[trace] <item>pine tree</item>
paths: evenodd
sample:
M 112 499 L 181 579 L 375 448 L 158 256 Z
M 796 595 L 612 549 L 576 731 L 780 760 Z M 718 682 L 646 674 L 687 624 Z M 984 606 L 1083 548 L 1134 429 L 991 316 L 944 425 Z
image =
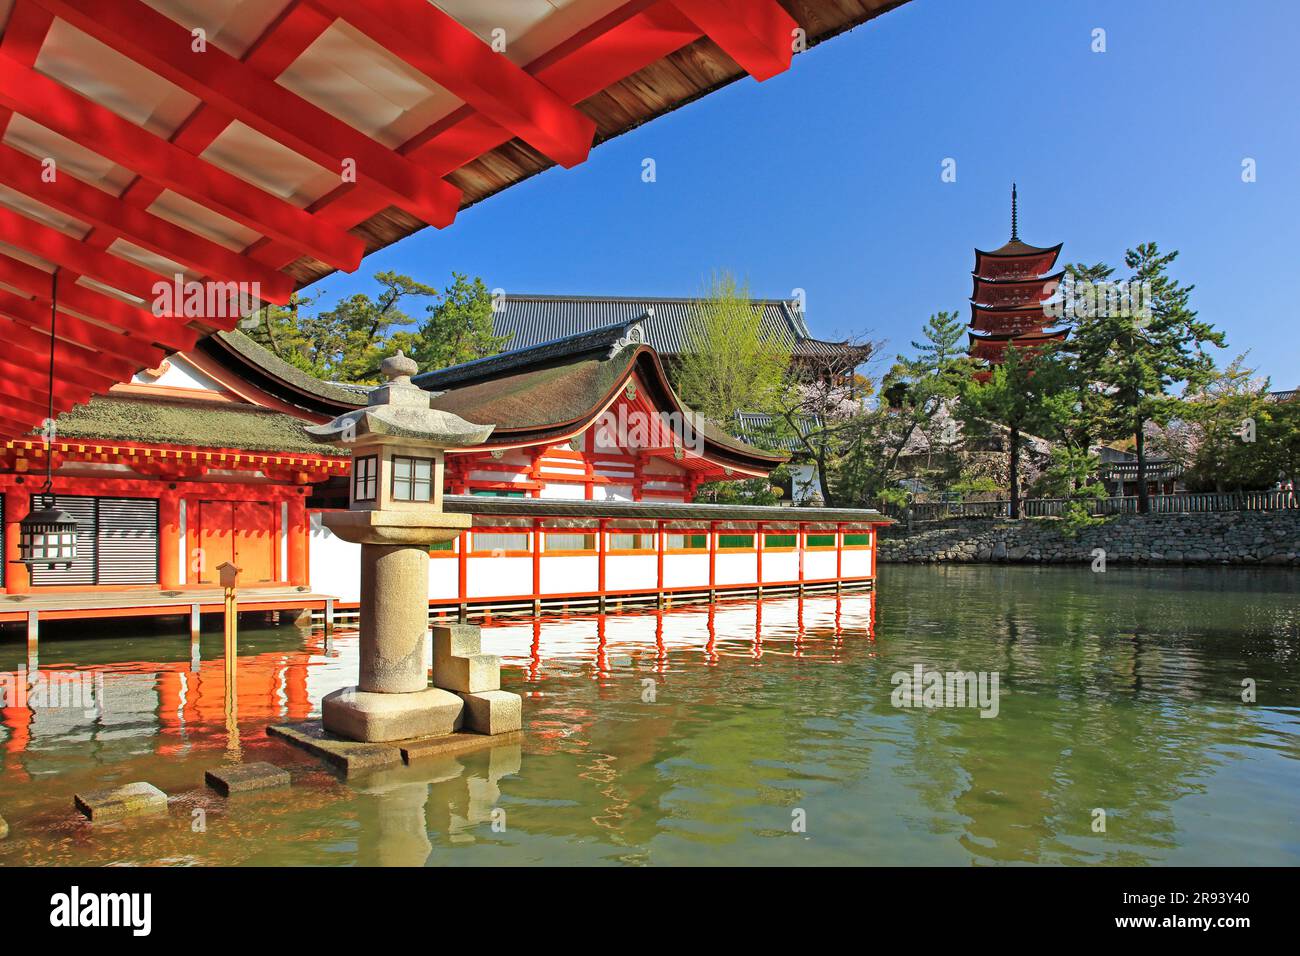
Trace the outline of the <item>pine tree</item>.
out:
M 512 335 L 498 336 L 494 331 L 492 297 L 481 278 L 470 279 L 464 274 L 453 272 L 453 280 L 436 302 L 427 307 L 428 316 L 411 342 L 411 354 L 423 370 L 434 370 L 500 353 L 510 342 Z
M 1146 424 L 1165 424 L 1176 409 L 1171 390 L 1181 383 L 1194 390 L 1202 386 L 1213 372 L 1213 361 L 1204 348 L 1208 344 L 1224 347 L 1223 334 L 1199 319 L 1188 303 L 1193 286 L 1184 286 L 1167 273 L 1178 252 L 1161 253 L 1155 243 L 1144 243 L 1126 252 L 1125 261 L 1131 272 L 1128 286 L 1145 300 L 1140 308 L 1099 308 L 1074 328 L 1074 349 L 1080 365 L 1104 388 L 1109 404 L 1107 415 L 1116 429 L 1134 437 L 1138 462 L 1138 512 L 1149 513 L 1149 496 L 1146 479 Z

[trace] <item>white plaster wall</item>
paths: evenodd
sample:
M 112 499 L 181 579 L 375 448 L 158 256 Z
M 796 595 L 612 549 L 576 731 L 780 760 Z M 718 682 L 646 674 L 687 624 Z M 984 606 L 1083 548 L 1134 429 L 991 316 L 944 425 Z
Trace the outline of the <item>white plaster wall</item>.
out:
M 532 557 L 494 557 L 489 555 L 482 557 L 470 556 L 467 560 L 467 596 L 472 598 L 479 597 L 499 597 L 528 595 L 532 593 Z
M 543 594 L 564 594 L 598 591 L 599 579 L 598 556 L 555 556 L 549 557 L 543 554 L 540 570 L 540 586 Z
M 614 593 L 620 591 L 644 589 L 654 589 L 657 585 L 657 555 L 607 555 L 606 580 L 607 592 Z
M 834 551 L 810 551 L 805 554 L 805 581 L 818 580 L 834 580 L 836 572 L 836 555 Z
M 459 561 L 454 557 L 444 557 L 440 556 L 430 558 L 429 579 L 429 599 L 458 599 L 459 569 Z
M 671 554 L 665 555 L 664 579 L 666 587 L 707 587 L 709 576 L 709 555 L 705 554 Z
M 718 552 L 716 559 L 716 583 L 720 585 L 733 584 L 750 584 L 755 583 L 757 574 L 757 565 L 755 553 L 740 553 Z
M 321 512 L 315 511 L 310 513 L 311 530 L 309 547 L 310 585 L 314 592 L 332 595 L 345 602 L 359 602 L 360 592 L 360 545 L 342 541 L 321 524 Z
M 797 580 L 799 572 L 798 551 L 794 552 L 764 552 L 763 559 L 763 582 L 784 582 Z
M 539 497 L 543 499 L 580 500 L 585 499 L 585 485 L 572 483 L 554 483 L 548 482 L 540 489 Z
M 845 577 L 861 577 L 870 576 L 872 572 L 871 561 L 871 549 L 861 550 L 844 550 L 842 572 Z

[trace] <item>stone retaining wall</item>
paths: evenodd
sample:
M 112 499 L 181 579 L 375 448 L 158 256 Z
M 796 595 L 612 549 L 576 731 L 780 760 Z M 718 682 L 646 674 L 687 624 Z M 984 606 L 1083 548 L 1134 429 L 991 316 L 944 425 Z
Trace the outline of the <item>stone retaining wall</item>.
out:
M 883 563 L 971 562 L 1092 563 L 1101 548 L 1108 563 L 1131 564 L 1212 564 L 1300 566 L 1300 511 L 1276 511 L 1146 516 L 1129 515 L 1110 518 L 1103 524 L 1081 530 L 1076 539 L 1063 535 L 1058 519 L 957 519 L 916 525 L 909 534 L 903 521 L 879 533 L 878 560 Z

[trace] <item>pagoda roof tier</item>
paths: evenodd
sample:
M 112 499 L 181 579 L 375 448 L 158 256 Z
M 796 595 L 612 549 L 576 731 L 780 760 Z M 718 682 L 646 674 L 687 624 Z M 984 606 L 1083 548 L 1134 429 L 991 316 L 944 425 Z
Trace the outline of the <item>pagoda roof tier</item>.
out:
M 1019 335 L 995 335 L 981 336 L 970 333 L 970 352 L 973 357 L 998 362 L 1002 361 L 1005 352 L 1008 347 L 1014 347 L 1018 349 L 1039 349 L 1055 342 L 1065 341 L 1067 333 L 1066 329 L 1053 332 L 1044 332 Z
M 1013 239 L 993 252 L 976 249 L 976 262 L 973 274 L 980 277 L 992 279 L 1030 279 L 1043 276 L 1054 268 L 1064 243 L 1059 243 L 1052 247 L 1037 247 L 1026 244 L 1017 239 Z
M 1027 278 L 1008 278 L 992 279 L 972 274 L 972 302 L 986 306 L 1012 307 L 1045 301 L 1055 293 L 1066 272 L 1062 270 L 1048 276 Z
M 997 335 L 1019 335 L 1028 332 L 1040 332 L 1046 327 L 1056 323 L 1056 319 L 1045 313 L 1041 303 L 1017 308 L 1007 308 L 988 306 L 972 303 L 969 327 L 977 331 Z

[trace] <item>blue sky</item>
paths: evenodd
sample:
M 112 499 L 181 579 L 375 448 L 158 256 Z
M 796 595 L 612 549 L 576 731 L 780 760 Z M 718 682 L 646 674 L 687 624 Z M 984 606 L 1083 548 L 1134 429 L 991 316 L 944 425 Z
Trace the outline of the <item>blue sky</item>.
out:
M 1300 74 L 1293 45 L 1300 34 L 1300 4 L 1290 0 L 916 0 L 797 57 L 791 71 L 759 85 L 749 78 L 597 148 L 579 168 L 552 170 L 462 213 L 449 230 L 427 230 L 366 259 L 356 274 L 321 280 L 325 300 L 374 288 L 369 276 L 392 268 L 441 287 L 454 268 L 514 293 L 695 295 L 715 268 L 746 277 L 755 295 L 778 297 L 806 289 L 810 325 L 819 337 L 870 336 L 904 351 L 928 315 L 939 309 L 967 310 L 974 247 L 995 248 L 1009 237 L 1009 183 L 1019 182 L 1022 239 L 1042 246 L 1064 241 L 1063 260 L 1122 264 L 1123 249 L 1149 239 L 1181 251 L 1174 274 L 1196 285 L 1192 304 L 1229 336 L 1222 363 L 1243 350 L 1278 389 L 1300 386 L 1300 321 L 1292 283 L 1300 241 Z M 956 159 L 957 182 L 941 182 L 941 163 Z M 1242 183 L 1244 158 L 1256 160 L 1257 182 Z M 641 181 L 643 159 L 655 159 L 657 182 Z M 1105 29 L 1106 53 L 1091 51 L 1096 28 Z

